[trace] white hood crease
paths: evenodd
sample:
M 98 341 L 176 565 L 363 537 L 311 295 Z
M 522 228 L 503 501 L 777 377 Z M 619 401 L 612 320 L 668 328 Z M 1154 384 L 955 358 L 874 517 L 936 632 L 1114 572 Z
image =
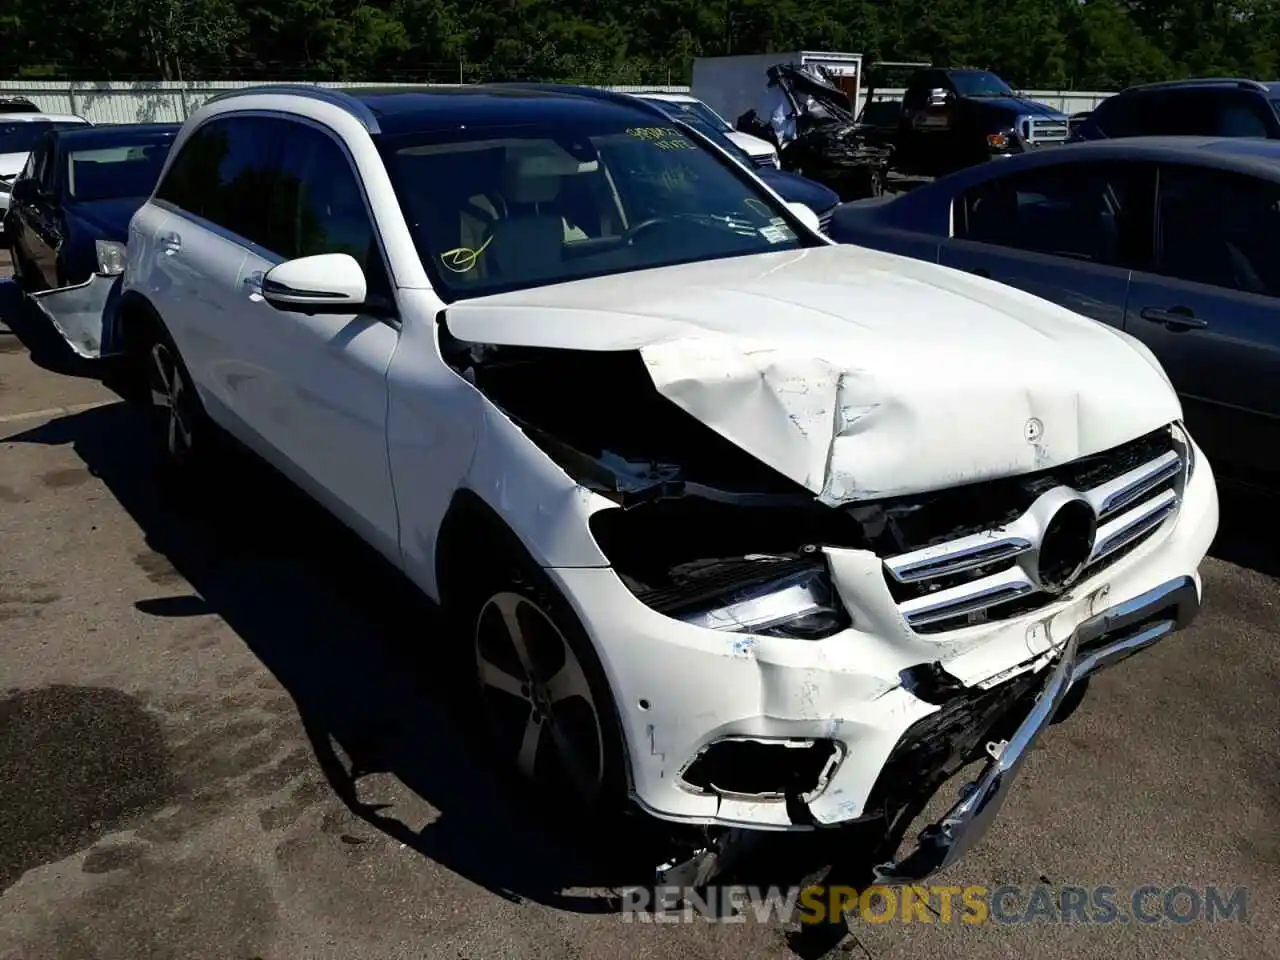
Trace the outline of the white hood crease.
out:
M 590 350 L 639 349 L 657 391 L 734 444 L 833 505 L 921 492 L 1048 468 L 1119 445 L 1182 416 L 1178 401 L 1158 365 L 1121 333 L 1019 291 L 920 261 L 844 246 L 716 261 L 588 280 L 467 301 L 450 307 L 446 319 L 453 335 L 477 342 Z

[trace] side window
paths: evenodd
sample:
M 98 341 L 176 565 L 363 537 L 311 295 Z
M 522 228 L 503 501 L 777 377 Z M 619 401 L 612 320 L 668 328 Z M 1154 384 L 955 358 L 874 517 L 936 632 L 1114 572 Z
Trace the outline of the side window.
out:
M 53 138 L 47 134 L 41 137 L 33 150 L 29 161 L 30 165 L 30 176 L 38 182 L 42 190 L 48 190 L 52 179 Z
M 1124 265 L 1146 262 L 1145 251 L 1150 239 L 1150 171 L 1141 164 L 1063 164 L 981 183 L 968 191 L 957 201 L 957 236 L 968 240 L 1103 264 Z
M 1160 170 L 1158 200 L 1158 242 L 1157 271 L 1173 278 L 1258 294 L 1280 296 L 1280 258 L 1274 239 L 1280 229 L 1280 186 L 1241 175 L 1194 167 L 1168 166 Z
M 337 142 L 323 132 L 306 124 L 289 122 L 276 136 L 284 142 L 275 192 L 271 199 L 267 246 L 288 259 L 328 253 L 348 253 L 366 267 L 374 242 L 374 229 L 352 163 Z
M 1213 104 L 1208 111 L 1206 135 L 1229 137 L 1253 137 L 1266 138 L 1270 131 L 1263 112 L 1267 107 L 1261 98 L 1233 93 L 1214 98 Z
M 1146 134 L 1148 124 L 1143 122 L 1145 112 L 1154 108 L 1155 97 L 1149 93 L 1118 94 L 1103 101 L 1093 115 L 1093 122 L 1107 137 L 1119 138 Z
M 268 247 L 266 215 L 278 158 L 282 143 L 278 135 L 273 135 L 276 122 L 266 118 L 230 116 L 215 119 L 200 128 L 184 144 L 157 191 L 157 198 L 229 230 L 254 243 Z

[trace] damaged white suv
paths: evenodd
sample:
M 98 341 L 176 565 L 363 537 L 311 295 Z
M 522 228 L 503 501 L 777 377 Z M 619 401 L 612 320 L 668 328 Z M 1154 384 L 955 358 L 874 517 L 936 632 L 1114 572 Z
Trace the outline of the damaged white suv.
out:
M 245 443 L 319 500 L 466 625 L 459 637 L 497 743 L 518 772 L 591 806 L 627 799 L 656 818 L 693 827 L 706 842 L 666 880 L 703 881 L 732 841 L 762 830 L 816 830 L 894 821 L 968 760 L 987 758 L 983 774 L 911 854 L 880 869 L 883 878 L 915 880 L 957 859 L 991 821 L 1029 747 L 1079 680 L 1183 627 L 1200 608 L 1199 567 L 1218 526 L 1215 477 L 1182 426 L 1176 395 L 1151 354 L 1126 335 L 1011 288 L 915 260 L 830 243 L 750 173 L 695 134 L 631 98 L 564 88 L 333 91 L 285 86 L 236 91 L 209 102 L 184 125 L 153 196 L 132 219 L 120 321 L 128 354 L 147 366 L 164 447 L 176 464 L 189 464 L 216 427 Z

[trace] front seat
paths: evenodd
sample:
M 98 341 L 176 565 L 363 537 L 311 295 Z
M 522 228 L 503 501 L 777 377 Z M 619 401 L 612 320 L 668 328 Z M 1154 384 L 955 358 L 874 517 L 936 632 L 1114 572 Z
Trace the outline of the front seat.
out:
M 548 153 L 516 153 L 508 156 L 503 172 L 501 193 L 506 206 L 506 215 L 492 224 L 488 256 L 504 282 L 525 282 L 556 276 L 561 270 L 565 231 L 562 215 L 553 207 L 559 195 L 564 168 L 555 156 Z

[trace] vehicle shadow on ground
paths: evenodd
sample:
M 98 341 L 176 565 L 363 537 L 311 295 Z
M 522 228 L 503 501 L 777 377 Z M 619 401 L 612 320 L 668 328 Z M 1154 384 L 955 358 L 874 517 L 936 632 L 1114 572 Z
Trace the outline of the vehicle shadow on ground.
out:
M 1234 484 L 1228 481 L 1219 481 L 1220 515 L 1219 532 L 1210 550 L 1211 556 L 1250 570 L 1280 580 L 1280 492 Z
M 72 414 L 5 439 L 14 444 L 70 445 L 142 529 L 150 548 L 166 557 L 191 586 L 195 595 L 141 601 L 136 606 L 148 615 L 177 618 L 213 613 L 221 617 L 291 694 L 320 765 L 337 795 L 356 816 L 396 840 L 499 895 L 582 913 L 614 913 L 622 906 L 618 888 L 651 884 L 654 868 L 667 852 L 653 822 L 641 817 L 603 844 L 530 803 L 483 759 L 483 744 L 453 695 L 459 680 L 442 667 L 441 645 L 454 642 L 437 611 L 387 563 L 267 467 L 241 452 L 194 490 L 179 490 L 161 481 L 143 411 L 122 403 Z M 361 801 L 357 788 L 362 775 L 390 773 L 440 813 L 426 828 L 416 829 L 384 808 Z M 752 861 L 750 882 L 787 887 L 807 875 L 812 864 L 789 843 L 785 860 L 766 848 Z

